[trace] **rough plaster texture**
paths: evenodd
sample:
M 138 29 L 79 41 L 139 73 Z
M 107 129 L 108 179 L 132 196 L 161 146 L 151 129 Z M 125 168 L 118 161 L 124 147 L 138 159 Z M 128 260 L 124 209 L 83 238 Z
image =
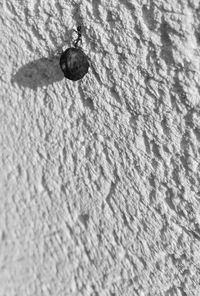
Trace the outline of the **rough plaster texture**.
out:
M 64 296 L 68 295 L 87 296 L 125 295 L 136 296 L 181 296 L 200 295 L 200 4 L 198 0 L 86 0 L 79 3 L 71 0 L 30 0 L 0 0 L 0 31 L 0 133 L 1 139 L 0 176 L 0 296 Z M 82 81 L 74 82 L 64 79 L 55 52 L 64 46 L 69 47 L 75 35 L 73 31 L 81 22 L 84 26 L 83 49 L 92 60 L 92 67 Z

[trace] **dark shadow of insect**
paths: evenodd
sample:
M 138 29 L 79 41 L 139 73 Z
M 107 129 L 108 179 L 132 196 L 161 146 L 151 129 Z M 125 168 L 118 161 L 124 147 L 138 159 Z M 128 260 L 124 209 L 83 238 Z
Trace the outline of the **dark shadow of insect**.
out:
M 30 88 L 35 90 L 39 87 L 42 87 L 50 85 L 55 82 L 60 81 L 63 79 L 63 74 L 59 66 L 59 57 L 55 56 L 52 58 L 41 58 L 31 62 L 23 66 L 18 70 L 16 74 L 12 76 L 11 83 L 15 82 L 20 86 L 22 86 Z

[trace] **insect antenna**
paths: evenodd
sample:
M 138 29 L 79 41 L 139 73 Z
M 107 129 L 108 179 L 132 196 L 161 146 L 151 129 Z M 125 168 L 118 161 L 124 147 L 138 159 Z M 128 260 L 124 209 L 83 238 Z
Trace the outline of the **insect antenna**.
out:
M 78 43 L 81 42 L 82 44 L 82 28 L 79 24 L 79 26 L 77 26 L 77 31 L 76 29 L 77 37 L 76 39 L 73 43 L 73 44 L 75 48 L 78 47 Z

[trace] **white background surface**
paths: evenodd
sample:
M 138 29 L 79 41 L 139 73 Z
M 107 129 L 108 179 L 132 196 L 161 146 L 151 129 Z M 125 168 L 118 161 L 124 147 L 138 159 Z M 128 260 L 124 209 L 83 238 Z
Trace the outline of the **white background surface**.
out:
M 0 295 L 5 296 L 52 296 L 81 295 L 180 296 L 200 295 L 200 49 L 200 5 L 198 0 L 139 1 L 133 0 L 106 1 L 90 0 L 80 2 L 59 0 L 6 1 L 0 0 L 0 135 L 1 139 L 0 176 Z M 76 35 L 73 31 L 81 23 L 84 27 L 82 48 L 91 59 L 93 66 L 82 80 L 75 82 L 64 79 L 55 52 L 63 47 L 70 47 Z

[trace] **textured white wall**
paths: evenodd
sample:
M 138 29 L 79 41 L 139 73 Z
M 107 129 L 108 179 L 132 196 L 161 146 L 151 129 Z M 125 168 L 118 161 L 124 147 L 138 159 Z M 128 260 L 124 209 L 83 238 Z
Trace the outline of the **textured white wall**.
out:
M 136 296 L 200 296 L 200 4 L 198 0 L 86 0 L 79 3 L 71 0 L 20 0 L 0 0 L 0 111 L 1 159 L 0 170 L 0 296 L 64 296 L 68 295 L 87 296 L 125 295 Z M 72 32 L 81 21 L 84 25 L 83 50 L 91 58 L 93 67 L 83 79 L 77 82 L 64 79 L 58 64 L 60 60 L 52 55 L 63 46 L 68 47 L 76 35 Z

